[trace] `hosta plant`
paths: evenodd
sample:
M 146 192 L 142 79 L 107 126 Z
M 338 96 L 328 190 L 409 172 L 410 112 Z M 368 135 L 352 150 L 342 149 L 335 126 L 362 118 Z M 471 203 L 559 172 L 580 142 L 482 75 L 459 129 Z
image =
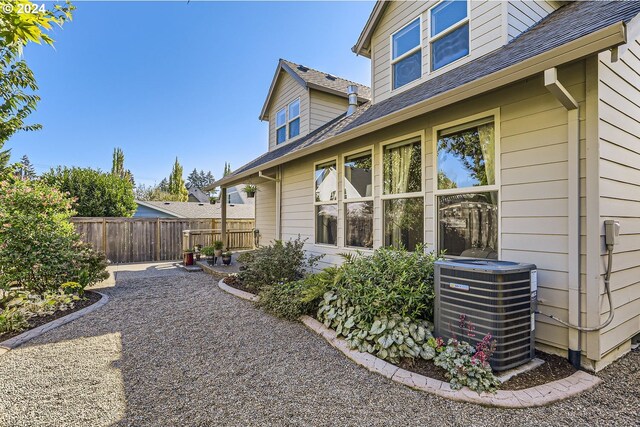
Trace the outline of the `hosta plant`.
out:
M 327 291 L 324 296 L 318 311 L 318 317 L 326 326 L 334 329 L 338 335 L 345 336 L 350 348 L 373 354 L 381 359 L 396 363 L 403 358 L 415 358 L 432 359 L 435 355 L 435 348 L 428 342 L 433 338 L 431 333 L 432 325 L 425 321 L 417 321 L 399 315 L 383 316 L 375 319 L 370 323 L 363 319 L 361 307 L 350 304 L 348 300 L 340 297 L 333 291 Z

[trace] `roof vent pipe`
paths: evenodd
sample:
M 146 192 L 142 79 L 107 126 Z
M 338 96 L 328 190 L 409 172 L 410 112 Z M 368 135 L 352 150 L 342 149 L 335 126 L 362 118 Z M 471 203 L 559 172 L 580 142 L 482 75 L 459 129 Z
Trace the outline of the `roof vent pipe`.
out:
M 348 98 L 348 102 L 349 102 L 347 111 L 346 115 L 347 117 L 353 114 L 355 111 L 358 105 L 357 96 L 358 98 L 358 90 L 357 85 L 349 85 L 347 88 Z

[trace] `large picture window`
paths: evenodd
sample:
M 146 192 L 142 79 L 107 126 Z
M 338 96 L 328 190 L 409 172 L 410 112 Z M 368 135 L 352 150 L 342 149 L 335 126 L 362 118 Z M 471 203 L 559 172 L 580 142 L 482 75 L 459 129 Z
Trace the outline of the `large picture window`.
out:
M 422 153 L 421 140 L 417 138 L 385 146 L 383 152 L 383 192 L 384 246 L 403 247 L 408 250 L 413 251 L 419 245 L 423 243 L 424 233 L 424 202 L 422 190 Z
M 438 249 L 451 256 L 498 259 L 498 213 L 497 158 L 495 120 L 492 116 L 441 129 L 437 131 L 436 156 L 437 184 L 436 195 L 437 199 Z
M 314 171 L 315 191 L 314 199 L 315 219 L 315 243 L 333 245 L 337 245 L 337 226 L 338 216 L 337 193 L 338 175 L 336 167 L 336 161 L 334 160 L 315 165 Z
M 345 156 L 344 161 L 344 178 L 345 246 L 364 248 L 373 248 L 373 155 L 372 150 Z
M 392 35 L 392 56 L 391 61 L 392 65 L 393 83 L 393 90 L 420 78 L 422 73 L 422 69 L 421 65 L 422 61 L 420 18 L 417 18 L 399 31 Z
M 431 70 L 436 70 L 469 54 L 469 30 L 468 5 L 466 0 L 446 0 L 439 3 L 430 10 L 431 61 Z

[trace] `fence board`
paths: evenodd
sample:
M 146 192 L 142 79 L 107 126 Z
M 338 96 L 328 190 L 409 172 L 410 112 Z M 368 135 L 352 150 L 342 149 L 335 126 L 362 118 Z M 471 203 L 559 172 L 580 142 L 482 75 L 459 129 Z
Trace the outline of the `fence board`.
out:
M 184 230 L 206 230 L 219 229 L 221 225 L 221 219 L 205 218 L 192 219 L 168 218 L 92 218 L 72 218 L 71 221 L 85 242 L 90 243 L 95 250 L 104 252 L 109 260 L 114 263 L 140 262 L 177 260 L 182 259 Z M 245 248 L 253 244 L 253 238 L 254 220 L 227 220 L 227 230 L 232 231 L 229 235 L 229 249 L 236 249 Z M 220 240 L 220 233 L 202 233 L 198 235 L 199 239 L 192 244 L 200 243 L 204 246 L 211 245 L 214 240 Z

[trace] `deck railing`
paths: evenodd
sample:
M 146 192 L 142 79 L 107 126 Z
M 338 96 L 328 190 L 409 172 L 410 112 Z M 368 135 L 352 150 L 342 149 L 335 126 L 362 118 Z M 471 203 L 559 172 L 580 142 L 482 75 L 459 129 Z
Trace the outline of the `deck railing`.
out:
M 222 241 L 222 229 L 193 229 L 193 230 L 183 230 L 183 250 L 190 249 L 199 244 L 203 247 L 212 246 L 215 241 Z M 223 242 L 225 249 L 234 250 L 238 250 L 253 249 L 255 244 L 254 230 L 226 230 L 227 242 Z

